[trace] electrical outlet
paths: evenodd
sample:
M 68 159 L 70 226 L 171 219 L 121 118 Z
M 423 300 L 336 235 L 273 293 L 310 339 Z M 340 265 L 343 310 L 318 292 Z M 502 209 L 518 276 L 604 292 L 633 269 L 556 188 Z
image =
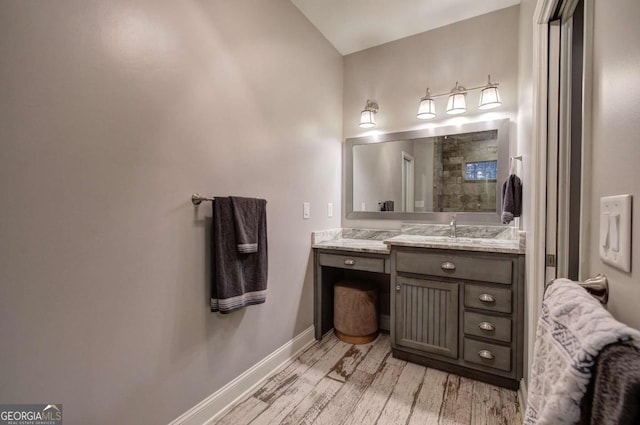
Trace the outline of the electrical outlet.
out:
M 327 216 L 328 218 L 332 218 L 333 216 L 333 203 L 328 203 L 327 206 Z

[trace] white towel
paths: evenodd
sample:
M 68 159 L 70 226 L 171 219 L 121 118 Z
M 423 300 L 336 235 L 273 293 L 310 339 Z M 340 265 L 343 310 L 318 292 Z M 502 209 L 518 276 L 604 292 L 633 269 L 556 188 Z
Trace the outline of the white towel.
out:
M 607 345 L 617 342 L 626 342 L 640 348 L 640 332 L 617 321 L 606 311 L 602 305 L 577 283 L 567 279 L 556 279 L 545 293 L 541 314 L 537 327 L 533 361 L 527 399 L 528 403 L 524 421 L 525 425 L 545 425 L 576 424 L 580 418 L 580 403 L 590 381 L 595 360 L 600 351 Z

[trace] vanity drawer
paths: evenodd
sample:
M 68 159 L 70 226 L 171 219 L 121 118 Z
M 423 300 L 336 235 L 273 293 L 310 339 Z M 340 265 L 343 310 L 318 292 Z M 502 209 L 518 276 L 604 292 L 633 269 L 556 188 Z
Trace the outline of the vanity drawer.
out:
M 470 335 L 480 336 L 504 342 L 511 342 L 511 328 L 512 323 L 511 319 L 507 318 L 469 312 L 464 312 L 464 333 Z
M 356 256 L 341 255 L 321 253 L 319 256 L 319 264 L 323 266 L 350 269 L 357 270 L 384 273 L 384 258 L 372 258 Z
M 476 308 L 497 312 L 508 313 L 512 313 L 512 292 L 510 289 L 498 288 L 480 285 L 466 284 L 464 291 L 464 303 L 465 307 Z
M 505 284 L 512 284 L 512 261 L 509 259 L 465 256 L 457 254 L 445 254 L 409 252 L 397 252 L 396 267 L 398 271 L 404 272 L 482 281 Z
M 464 338 L 464 361 L 485 366 L 509 372 L 511 371 L 511 348 L 488 343 L 482 342 L 467 338 Z

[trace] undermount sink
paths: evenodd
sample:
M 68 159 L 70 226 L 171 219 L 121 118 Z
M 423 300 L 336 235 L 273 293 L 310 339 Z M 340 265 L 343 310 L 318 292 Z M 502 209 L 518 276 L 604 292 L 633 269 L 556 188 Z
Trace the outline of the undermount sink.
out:
M 450 225 L 435 224 L 424 225 L 403 225 L 401 233 L 405 235 L 415 235 L 429 238 L 435 241 L 455 241 L 462 242 L 466 241 L 475 242 L 479 240 L 517 240 L 517 230 L 513 227 L 478 225 L 456 225 L 456 237 L 450 237 L 451 229 Z

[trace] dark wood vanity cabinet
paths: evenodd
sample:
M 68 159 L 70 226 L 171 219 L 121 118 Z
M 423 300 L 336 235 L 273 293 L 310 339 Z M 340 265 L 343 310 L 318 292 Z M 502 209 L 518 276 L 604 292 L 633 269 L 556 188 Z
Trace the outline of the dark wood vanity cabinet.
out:
M 419 248 L 394 247 L 391 252 L 391 333 L 393 356 L 403 359 L 514 389 L 518 387 L 522 375 L 524 335 L 524 256 L 515 254 L 495 253 Z
M 458 283 L 440 282 L 426 279 L 397 276 L 395 282 L 395 295 L 394 299 L 395 317 L 393 332 L 395 344 L 400 347 L 404 347 L 426 353 L 431 353 L 454 358 L 458 357 L 458 311 L 459 287 Z
M 333 328 L 334 284 L 341 280 L 359 280 L 377 283 L 379 290 L 380 314 L 388 319 L 389 311 L 389 297 L 390 263 L 388 254 L 382 254 L 342 251 L 331 249 L 314 249 L 315 276 L 314 281 L 314 314 L 315 338 L 320 341 L 323 335 Z M 381 323 L 381 328 L 385 327 Z

